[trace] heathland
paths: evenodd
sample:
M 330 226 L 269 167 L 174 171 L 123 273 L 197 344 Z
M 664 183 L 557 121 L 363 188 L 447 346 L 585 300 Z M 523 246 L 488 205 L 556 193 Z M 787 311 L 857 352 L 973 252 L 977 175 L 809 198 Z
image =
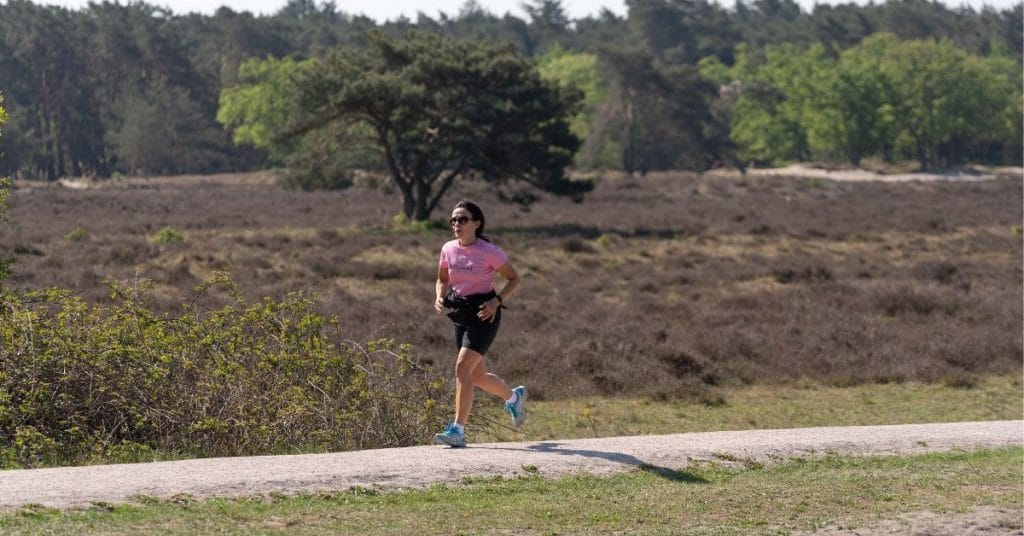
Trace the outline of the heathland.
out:
M 521 291 L 509 302 L 500 336 L 489 356 L 494 368 L 511 381 L 530 385 L 533 400 L 562 400 L 585 396 L 715 400 L 715 389 L 732 386 L 820 384 L 830 386 L 917 382 L 969 387 L 987 376 L 1020 375 L 1022 348 L 1022 183 L 1017 172 L 984 181 L 843 182 L 793 177 L 715 176 L 686 173 L 650 174 L 641 178 L 614 174 L 596 175 L 597 188 L 580 203 L 543 195 L 528 207 L 501 202 L 484 183 L 466 182 L 448 196 L 434 217 L 441 219 L 458 198 L 473 198 L 486 209 L 488 234 L 507 252 L 525 280 Z M 402 223 L 398 194 L 370 179 L 343 191 L 298 193 L 277 189 L 272 173 L 110 180 L 75 188 L 19 182 L 10 200 L 11 227 L 0 235 L 0 250 L 14 253 L 12 287 L 24 289 L 54 286 L 70 289 L 97 304 L 111 299 L 106 281 L 153 282 L 147 298 L 153 310 L 171 313 L 194 297 L 194 287 L 217 272 L 229 272 L 242 294 L 255 301 L 296 291 L 315 292 L 321 313 L 337 317 L 342 330 L 354 340 L 389 338 L 413 345 L 416 358 L 447 375 L 454 357 L 447 320 L 431 310 L 438 249 L 451 236 L 445 226 Z M 204 300 L 227 300 L 213 290 Z

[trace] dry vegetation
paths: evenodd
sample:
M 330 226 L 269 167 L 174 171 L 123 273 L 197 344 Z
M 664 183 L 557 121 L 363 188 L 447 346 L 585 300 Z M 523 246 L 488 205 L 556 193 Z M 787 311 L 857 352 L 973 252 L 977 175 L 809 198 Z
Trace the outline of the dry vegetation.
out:
M 489 234 L 506 250 L 524 278 L 490 356 L 495 369 L 511 381 L 528 384 L 535 398 L 627 394 L 669 398 L 708 395 L 708 387 L 728 384 L 815 381 L 836 385 L 914 380 L 969 386 L 980 375 L 1021 373 L 1022 337 L 1022 183 L 1019 174 L 979 182 L 847 183 L 784 177 L 723 178 L 678 173 L 632 178 L 607 174 L 582 204 L 544 196 L 528 210 L 500 203 L 484 183 L 466 183 L 443 203 L 437 219 L 460 197 L 474 198 L 487 210 Z M 396 194 L 381 189 L 355 188 L 340 192 L 295 193 L 278 190 L 265 174 L 110 182 L 86 189 L 21 184 L 11 197 L 11 226 L 0 231 L 0 253 L 16 256 L 14 288 L 66 287 L 97 303 L 109 300 L 105 279 L 155 281 L 154 308 L 170 312 L 192 296 L 192 288 L 217 271 L 228 271 L 246 296 L 280 298 L 292 290 L 312 290 L 320 296 L 322 312 L 338 317 L 354 339 L 389 337 L 414 344 L 420 356 L 446 372 L 454 357 L 447 320 L 432 313 L 437 252 L 449 233 L 392 224 L 400 202 Z M 182 241 L 154 239 L 166 226 L 181 233 Z

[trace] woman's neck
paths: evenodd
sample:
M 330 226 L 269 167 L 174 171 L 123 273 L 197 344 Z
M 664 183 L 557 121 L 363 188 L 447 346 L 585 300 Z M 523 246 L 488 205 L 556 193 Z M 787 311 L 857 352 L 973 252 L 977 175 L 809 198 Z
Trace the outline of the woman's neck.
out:
M 459 238 L 459 242 L 461 246 L 466 247 L 474 245 L 478 240 L 477 236 L 473 236 L 469 238 Z

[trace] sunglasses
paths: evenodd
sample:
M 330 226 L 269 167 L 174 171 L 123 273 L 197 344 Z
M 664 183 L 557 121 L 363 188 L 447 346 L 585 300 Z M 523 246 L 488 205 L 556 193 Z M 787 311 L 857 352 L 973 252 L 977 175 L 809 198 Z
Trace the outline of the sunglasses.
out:
M 460 224 L 465 224 L 471 220 L 471 218 L 464 216 L 458 216 L 456 217 L 452 217 L 449 221 L 451 225 Z

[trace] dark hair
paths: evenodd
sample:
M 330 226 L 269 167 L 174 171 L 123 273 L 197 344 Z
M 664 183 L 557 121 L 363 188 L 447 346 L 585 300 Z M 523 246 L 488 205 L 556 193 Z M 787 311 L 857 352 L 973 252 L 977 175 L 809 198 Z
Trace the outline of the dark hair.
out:
M 463 208 L 470 212 L 473 220 L 480 222 L 475 231 L 476 238 L 481 239 L 487 242 L 490 242 L 490 238 L 483 234 L 485 226 L 485 217 L 483 212 L 479 206 L 473 202 L 468 200 L 461 200 L 455 204 L 455 208 Z

